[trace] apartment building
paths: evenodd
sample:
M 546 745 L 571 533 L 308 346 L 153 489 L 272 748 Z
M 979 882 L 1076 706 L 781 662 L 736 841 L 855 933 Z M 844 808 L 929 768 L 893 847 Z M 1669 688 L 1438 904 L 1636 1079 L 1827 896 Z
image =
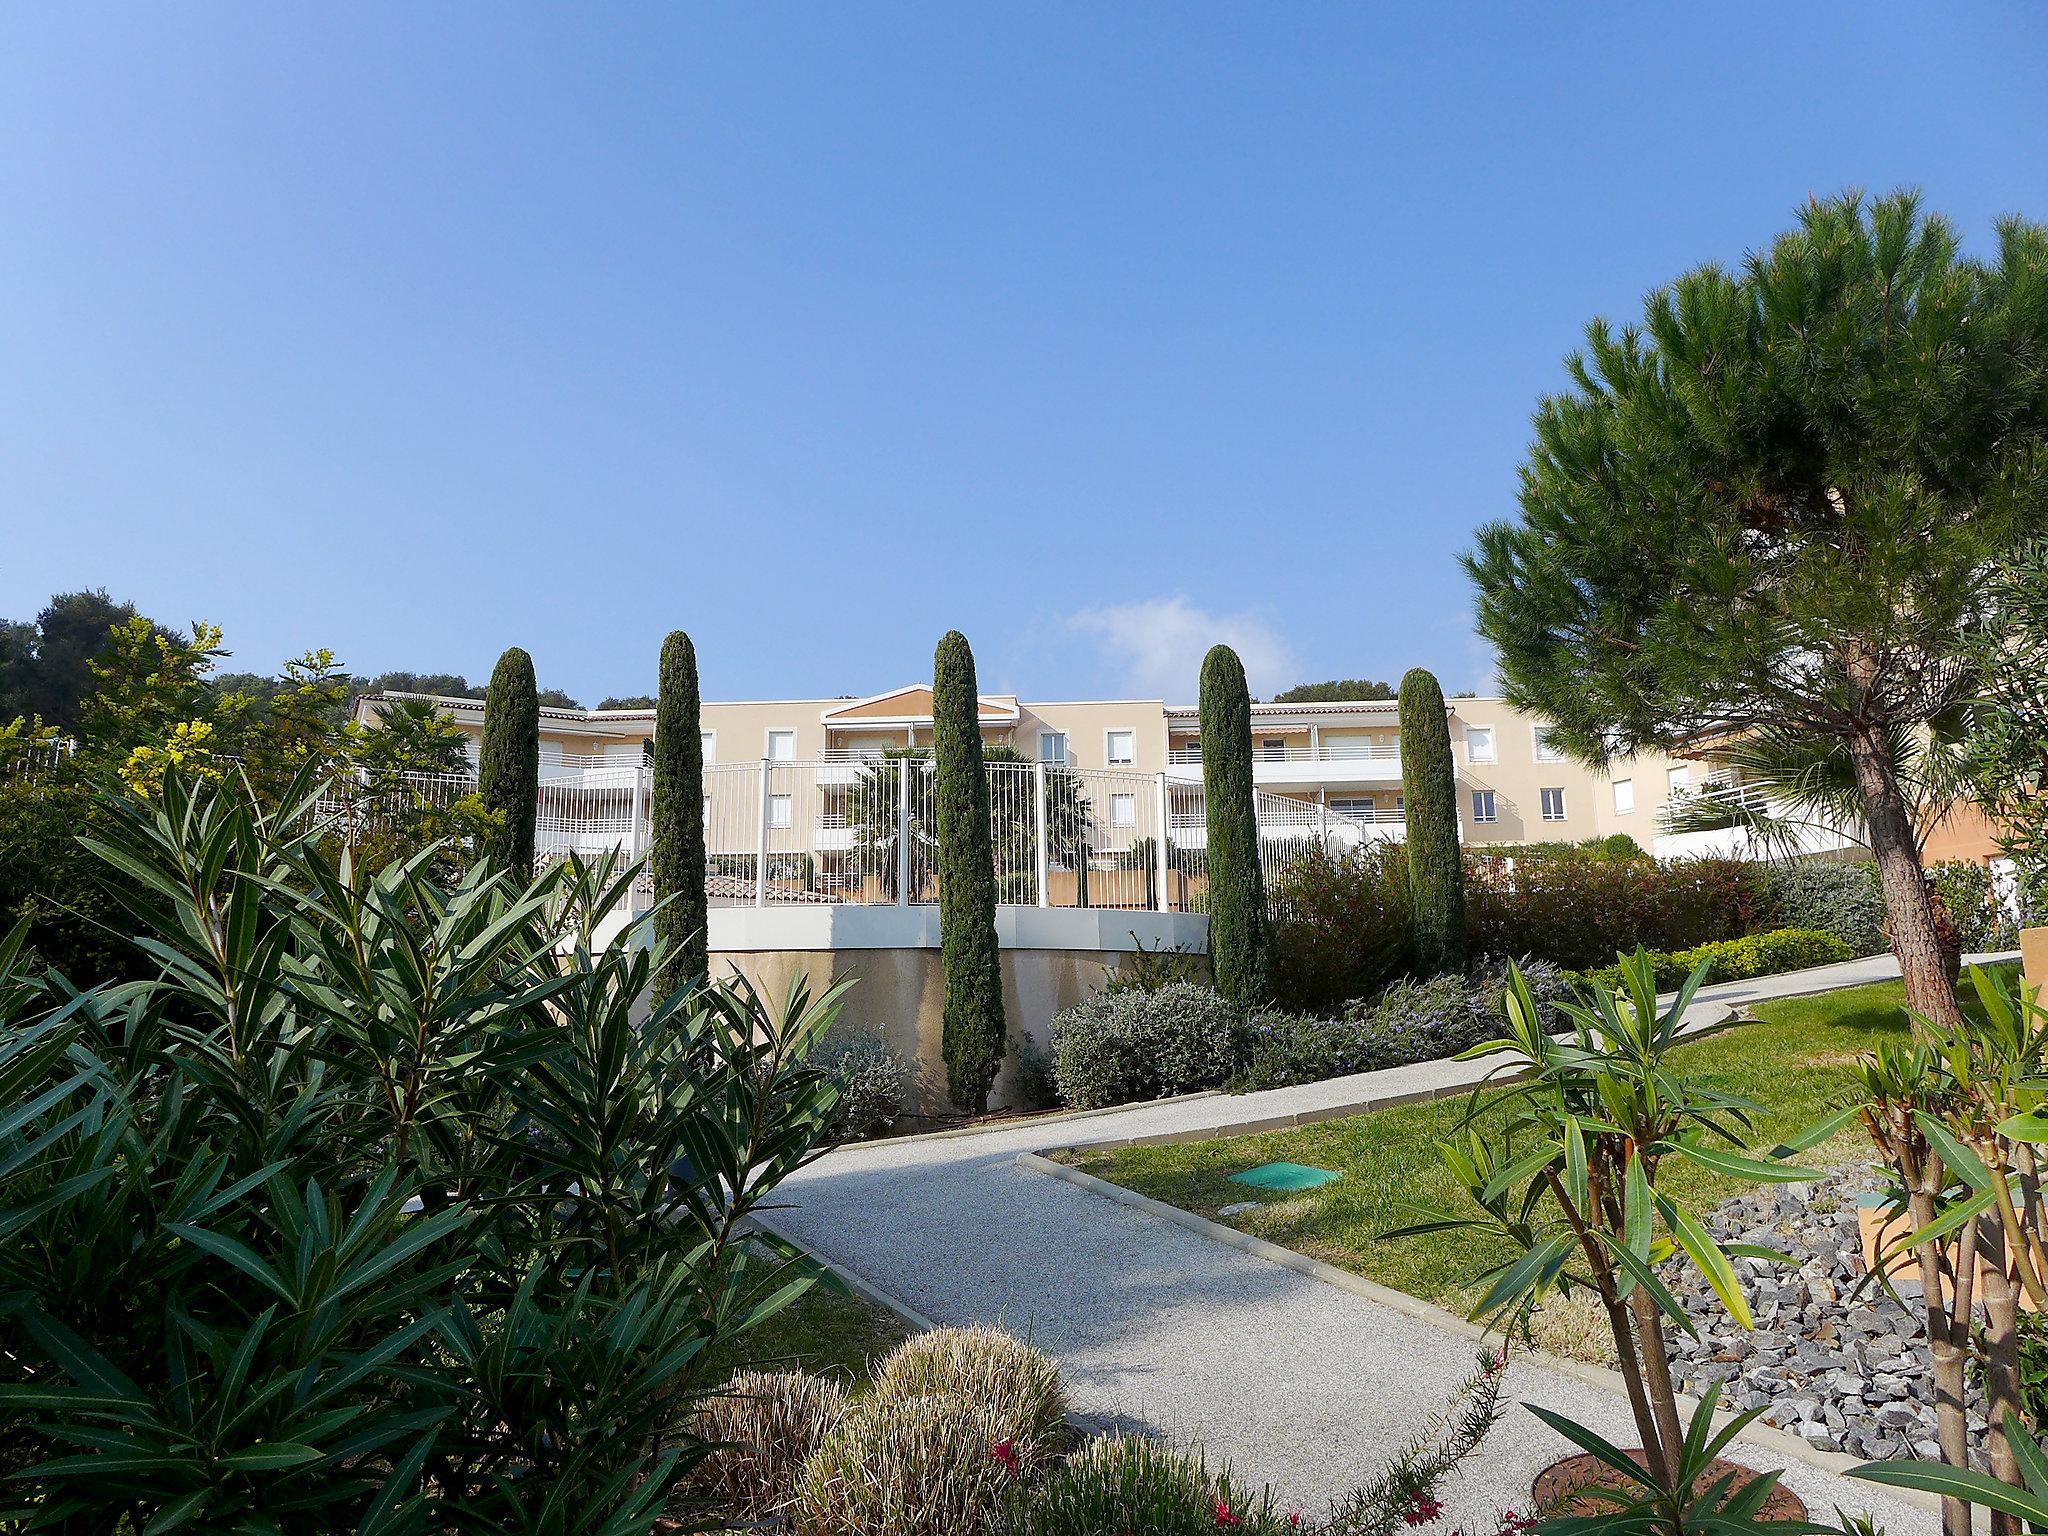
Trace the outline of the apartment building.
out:
M 1546 721 L 1497 698 L 1461 697 L 1446 701 L 1463 837 L 1472 846 L 1581 839 L 1624 833 L 1653 849 L 1669 799 L 1704 788 L 1712 769 L 1686 758 L 1647 753 L 1596 771 L 1568 758 L 1548 741 Z M 1271 803 L 1294 802 L 1306 824 L 1329 824 L 1359 837 L 1400 839 L 1405 818 L 1398 705 L 1389 700 L 1308 704 L 1256 704 L 1251 708 L 1255 785 Z M 844 832 L 850 813 L 842 802 L 861 782 L 855 766 L 898 752 L 928 750 L 933 736 L 930 686 L 914 684 L 864 698 L 705 703 L 701 719 L 706 768 L 818 764 L 815 814 L 824 833 Z M 1132 778 L 1129 794 L 1111 788 L 1104 820 L 1135 826 L 1146 778 L 1180 789 L 1200 785 L 1202 749 L 1197 709 L 1153 699 L 1028 702 L 1004 693 L 980 699 L 984 742 L 1028 764 Z M 543 778 L 593 780 L 640 761 L 650 746 L 655 712 L 542 709 Z M 476 699 L 440 699 L 454 722 L 480 744 L 484 708 Z M 771 804 L 772 831 L 795 830 L 799 807 Z M 1165 818 L 1178 842 L 1193 834 L 1187 812 L 1166 808 Z M 380 696 L 369 695 L 357 706 L 365 719 L 373 716 Z

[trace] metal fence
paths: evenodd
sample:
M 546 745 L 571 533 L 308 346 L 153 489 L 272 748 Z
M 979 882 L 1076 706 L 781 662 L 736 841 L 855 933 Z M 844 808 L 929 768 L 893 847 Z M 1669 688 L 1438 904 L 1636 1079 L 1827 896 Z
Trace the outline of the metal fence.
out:
M 893 756 L 707 765 L 703 801 L 708 894 L 714 905 L 931 904 L 939 897 L 936 773 L 929 757 Z M 998 902 L 1011 905 L 1161 911 L 1206 911 L 1207 824 L 1202 785 L 1175 776 L 1001 761 L 987 764 L 992 848 Z M 652 771 L 641 761 L 595 760 L 581 764 L 544 763 L 536 810 L 536 862 L 615 851 L 636 860 L 651 847 Z M 1310 848 L 1344 849 L 1392 832 L 1317 804 L 1260 791 L 1255 794 L 1261 861 L 1269 882 Z M 439 806 L 475 789 L 474 779 L 416 776 L 412 792 Z M 341 794 L 330 803 L 336 815 L 375 815 L 376 796 Z

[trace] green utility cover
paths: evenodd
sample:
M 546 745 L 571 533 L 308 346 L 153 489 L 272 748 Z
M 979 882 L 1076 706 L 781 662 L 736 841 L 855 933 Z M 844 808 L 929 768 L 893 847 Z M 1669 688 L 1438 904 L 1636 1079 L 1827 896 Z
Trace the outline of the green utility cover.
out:
M 1290 1162 L 1281 1161 L 1265 1164 L 1231 1176 L 1232 1181 L 1259 1188 L 1283 1191 L 1296 1191 L 1319 1187 L 1340 1178 L 1339 1173 Z

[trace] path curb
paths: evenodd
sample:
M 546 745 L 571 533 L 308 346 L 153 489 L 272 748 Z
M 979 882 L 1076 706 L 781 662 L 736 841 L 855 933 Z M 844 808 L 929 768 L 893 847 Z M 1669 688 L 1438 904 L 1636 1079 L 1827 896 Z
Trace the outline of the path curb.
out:
M 834 1261 L 825 1258 L 766 1219 L 757 1211 L 748 1217 L 751 1222 L 784 1243 L 802 1250 L 808 1261 L 831 1273 L 862 1299 L 891 1313 L 915 1332 L 930 1332 L 940 1326 L 919 1311 L 858 1273 Z
M 1484 1329 L 1439 1307 L 1337 1267 L 1140 1194 L 1032 1152 L 1020 1152 L 1015 1159 L 1020 1168 L 1057 1178 L 1078 1188 L 1174 1224 L 1197 1235 L 1371 1301 L 1446 1332 L 1480 1343 L 1488 1337 Z M 1745 1428 L 1737 1438 L 1822 1471 L 1841 1476 L 1865 1462 L 1845 1454 L 1820 1451 L 1787 1431 L 1756 1421 Z M 1526 1348 L 1522 1351 L 1549 1369 L 1625 1397 L 1626 1384 L 1616 1371 Z M 1886 1485 L 1885 1494 L 1938 1513 L 1941 1501 L 1931 1495 Z M 1679 1399 L 1689 1414 L 1698 1401 L 1682 1394 Z

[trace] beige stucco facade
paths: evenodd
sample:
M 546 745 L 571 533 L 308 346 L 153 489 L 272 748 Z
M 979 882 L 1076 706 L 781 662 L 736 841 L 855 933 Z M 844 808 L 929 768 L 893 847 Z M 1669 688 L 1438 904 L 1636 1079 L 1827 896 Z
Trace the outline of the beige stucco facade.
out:
M 1619 760 L 1602 772 L 1544 749 L 1544 719 L 1493 697 L 1448 700 L 1462 833 L 1469 845 L 1579 840 L 1625 832 L 1649 850 L 1673 788 L 1701 788 L 1712 771 L 1700 762 L 1655 753 Z M 1391 700 L 1305 705 L 1256 704 L 1251 711 L 1255 781 L 1260 789 L 1371 822 L 1400 823 L 1403 811 L 1398 708 Z M 1157 699 L 1034 702 L 993 694 L 981 701 L 985 743 L 1012 748 L 1027 760 L 1195 780 L 1201 775 L 1198 712 Z M 765 759 L 810 762 L 931 746 L 931 689 L 920 683 L 864 698 L 715 702 L 701 706 L 706 766 L 749 764 Z M 542 710 L 543 756 L 559 759 L 630 759 L 652 742 L 653 710 L 582 711 Z M 480 740 L 483 710 L 478 700 L 444 700 L 455 723 Z

